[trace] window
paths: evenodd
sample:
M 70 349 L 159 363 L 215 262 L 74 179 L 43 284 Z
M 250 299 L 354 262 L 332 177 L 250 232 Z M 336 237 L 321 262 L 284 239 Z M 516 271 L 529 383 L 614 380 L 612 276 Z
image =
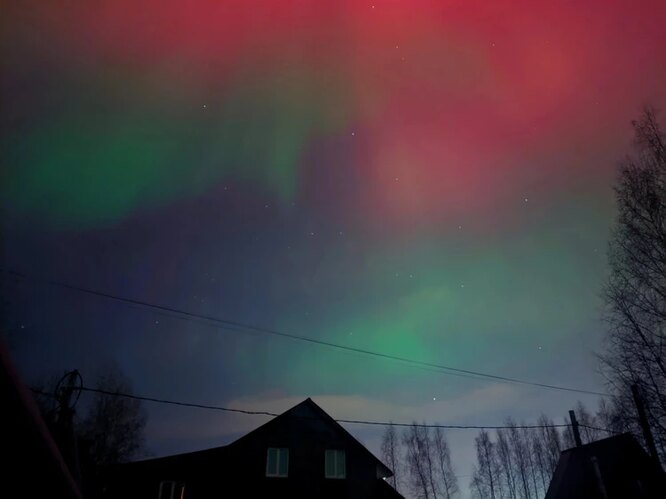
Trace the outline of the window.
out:
M 184 499 L 185 495 L 185 484 L 173 481 L 161 481 L 159 487 L 158 499 Z
M 346 459 L 344 450 L 335 450 L 327 449 L 325 452 L 325 478 L 345 479 L 346 475 Z
M 288 477 L 289 450 L 287 448 L 269 448 L 267 452 L 266 477 Z

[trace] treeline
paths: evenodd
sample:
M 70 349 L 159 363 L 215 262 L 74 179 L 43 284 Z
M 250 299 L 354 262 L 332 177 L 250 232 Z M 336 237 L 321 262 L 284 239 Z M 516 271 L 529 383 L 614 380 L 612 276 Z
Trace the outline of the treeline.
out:
M 518 423 L 510 418 L 505 421 L 506 428 L 495 430 L 492 434 L 482 429 L 475 439 L 476 462 L 469 485 L 472 497 L 480 499 L 536 499 L 544 497 L 558 462 L 561 451 L 576 446 L 571 426 L 558 428 L 554 420 L 542 414 L 536 424 L 537 428 L 519 428 L 526 423 Z M 617 419 L 607 403 L 602 402 L 596 414 L 592 414 L 579 401 L 575 410 L 580 429 L 581 441 L 585 444 L 611 435 L 604 429 L 619 430 Z M 560 424 L 570 423 L 566 418 Z
M 528 424 L 509 418 L 504 423 L 505 428 L 492 431 L 481 430 L 474 440 L 476 459 L 469 484 L 470 496 L 480 499 L 539 499 L 545 496 L 562 451 L 576 446 L 568 417 L 557 422 L 543 413 L 535 423 L 529 423 L 535 428 L 525 428 Z M 430 499 L 456 497 L 460 491 L 459 478 L 451 461 L 451 452 L 444 430 L 414 423 L 401 431 L 392 426 L 386 427 L 382 439 L 381 452 L 384 463 L 394 471 L 394 476 L 386 480 L 397 490 L 408 497 Z M 591 412 L 579 401 L 575 408 L 582 443 L 586 444 L 625 431 L 631 431 L 635 411 L 623 412 L 624 408 L 602 399 L 596 412 Z
M 108 396 L 103 393 L 132 393 L 132 382 L 116 365 L 99 368 L 98 375 L 92 384 L 98 392 L 79 400 L 78 396 L 80 385 L 69 384 L 77 371 L 70 371 L 61 377 L 52 375 L 45 380 L 32 384 L 36 403 L 43 419 L 68 467 L 84 496 L 89 499 L 103 496 L 99 478 L 100 469 L 105 466 L 127 462 L 146 455 L 144 433 L 147 415 L 141 401 L 129 398 Z
M 600 427 L 615 433 L 630 432 L 646 447 L 633 399 L 632 387 L 636 388 L 645 407 L 647 421 L 654 436 L 656 452 L 662 463 L 666 461 L 666 142 L 655 110 L 648 107 L 634 124 L 634 151 L 621 162 L 615 189 L 618 216 L 611 237 L 608 251 L 609 275 L 603 294 L 605 303 L 604 314 L 608 327 L 603 350 L 599 356 L 607 390 L 612 396 L 602 400 L 596 414 L 590 414 L 580 403 L 576 409 L 583 444 L 609 435 L 594 428 Z M 551 458 L 561 447 L 568 448 L 574 445 L 570 428 L 559 433 L 538 430 L 521 433 L 509 429 L 496 432 L 493 438 L 483 431 L 476 439 L 477 462 L 471 484 L 472 493 L 481 498 L 519 498 L 541 497 L 554 466 Z
M 608 253 L 609 277 L 604 287 L 604 315 L 609 329 L 599 359 L 610 397 L 602 400 L 596 413 L 591 413 L 579 402 L 576 412 L 583 444 L 615 433 L 630 432 L 645 446 L 642 429 L 636 416 L 632 388 L 636 386 L 645 407 L 647 422 L 654 436 L 656 452 L 662 463 L 666 463 L 666 141 L 655 110 L 648 107 L 634 123 L 634 151 L 621 161 L 615 192 L 618 214 L 611 236 Z M 506 421 L 507 428 L 490 433 L 482 430 L 475 439 L 477 460 L 470 482 L 471 495 L 482 499 L 521 498 L 527 499 L 543 497 L 562 450 L 575 446 L 570 426 L 560 430 L 552 427 L 553 421 L 542 414 L 538 422 L 544 428 L 520 429 L 512 419 Z M 424 498 L 451 497 L 459 488 L 450 460 L 446 468 L 450 481 L 434 476 L 437 434 L 413 425 L 398 439 L 393 428 L 389 428 L 384 437 L 386 463 L 400 472 L 393 482 L 400 491 Z
M 383 434 L 381 450 L 383 461 L 393 470 L 394 475 L 387 480 L 395 489 L 408 496 L 429 499 L 435 499 L 440 498 L 447 499 L 454 498 L 459 491 L 458 480 L 451 461 L 449 444 L 444 431 L 440 428 L 432 428 L 418 425 L 415 423 L 399 433 L 394 426 L 388 426 Z
M 612 405 L 616 407 L 620 421 L 636 434 L 640 435 L 636 418 L 624 422 L 623 411 L 634 413 L 631 386 L 636 385 L 640 390 L 649 424 L 654 435 L 657 451 L 663 463 L 666 462 L 666 142 L 655 110 L 648 107 L 634 123 L 634 151 L 621 162 L 619 176 L 615 189 L 618 217 L 611 236 L 608 255 L 610 274 L 604 290 L 605 305 L 604 314 L 609 327 L 601 359 L 601 369 L 607 381 L 607 388 L 614 396 Z
M 563 437 L 557 428 L 549 427 L 529 429 L 518 428 L 515 420 L 509 419 L 506 422 L 507 429 L 495 430 L 494 439 L 489 432 L 482 430 L 475 439 L 475 446 L 477 459 L 470 482 L 470 489 L 474 497 L 485 498 L 523 498 L 527 499 L 543 497 L 559 458 L 563 445 Z M 553 421 L 542 415 L 539 420 L 539 425 L 554 425 Z

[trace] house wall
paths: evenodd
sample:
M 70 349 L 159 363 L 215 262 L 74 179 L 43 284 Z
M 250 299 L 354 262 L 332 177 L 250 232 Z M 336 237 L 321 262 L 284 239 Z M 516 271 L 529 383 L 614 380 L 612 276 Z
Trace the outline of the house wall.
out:
M 230 446 L 230 456 L 238 456 L 233 461 L 234 476 L 239 477 L 246 483 L 252 484 L 253 489 L 260 493 L 274 491 L 296 497 L 346 497 L 371 497 L 375 495 L 377 482 L 375 461 L 368 458 L 368 454 L 354 445 L 350 445 L 348 437 L 336 427 L 321 419 L 306 407 L 300 407 L 292 414 L 276 419 L 272 425 L 267 425 Z M 285 447 L 289 449 L 289 477 L 265 477 L 266 455 L 268 447 Z M 346 479 L 325 479 L 325 449 L 335 449 L 346 450 Z
M 128 498 L 157 499 L 160 480 L 183 481 L 186 485 L 185 499 L 199 499 L 231 497 L 269 497 L 370 498 L 378 496 L 377 462 L 360 446 L 335 424 L 331 424 L 307 406 L 298 406 L 293 410 L 277 418 L 226 447 L 190 454 L 120 466 L 115 473 L 109 473 L 104 498 Z M 288 477 L 265 477 L 268 447 L 289 448 Z M 325 479 L 325 449 L 340 449 L 346 452 L 346 479 Z

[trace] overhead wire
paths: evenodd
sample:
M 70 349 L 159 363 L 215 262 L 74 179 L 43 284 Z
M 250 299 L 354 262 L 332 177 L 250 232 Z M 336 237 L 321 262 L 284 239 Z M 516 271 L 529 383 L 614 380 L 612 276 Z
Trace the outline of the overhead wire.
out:
M 42 280 L 31 277 L 15 270 L 0 268 L 1 272 L 26 280 L 42 281 L 49 285 L 55 286 L 144 308 L 168 313 L 177 318 L 191 320 L 200 320 L 215 324 L 226 330 L 237 331 L 249 331 L 317 345 L 344 351 L 351 352 L 388 360 L 434 369 L 443 374 L 467 377 L 477 379 L 481 378 L 554 390 L 581 393 L 589 395 L 610 396 L 605 393 L 586 389 L 536 382 L 472 370 L 453 367 L 370 350 L 331 342 L 243 323 L 238 321 L 201 314 L 153 303 L 86 288 L 55 280 Z
M 533 429 L 570 427 L 572 424 L 566 424 L 504 425 L 467 425 L 445 424 L 430 424 L 413 422 L 411 423 L 357 419 L 348 419 L 332 418 L 339 423 L 379 426 L 410 427 L 434 428 L 447 429 L 464 429 L 491 430 L 510 429 L 514 428 L 519 429 Z M 136 400 L 176 406 L 218 411 L 248 415 L 256 415 L 274 417 L 280 416 L 280 413 L 268 411 L 233 408 L 214 405 L 186 402 L 160 398 L 137 395 L 116 391 L 111 391 L 83 386 L 79 388 L 82 391 L 110 396 L 127 398 Z M 607 431 L 597 428 L 593 428 L 598 430 Z

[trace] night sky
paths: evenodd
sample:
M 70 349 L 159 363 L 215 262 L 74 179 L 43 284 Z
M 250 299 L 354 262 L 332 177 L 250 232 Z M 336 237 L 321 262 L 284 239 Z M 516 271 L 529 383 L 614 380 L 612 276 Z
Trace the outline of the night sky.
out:
M 132 379 L 135 392 L 148 396 L 279 412 L 309 395 L 334 417 L 461 424 L 501 424 L 506 416 L 534 422 L 542 411 L 560 420 L 579 398 L 594 407 L 596 397 L 444 375 L 400 363 L 266 335 L 219 328 L 40 283 L 50 278 L 103 292 L 382 353 L 546 383 L 603 391 L 594 353 L 602 347 L 601 287 L 606 271 L 607 239 L 615 217 L 612 186 L 618 161 L 631 149 L 631 121 L 646 103 L 666 109 L 666 3 L 657 1 L 345 1 L 112 1 L 3 2 L 0 20 L 0 179 L 1 267 L 21 272 L 32 279 L 1 279 L 6 301 L 1 324 L 21 372 L 28 381 L 78 367 L 89 385 L 104 366 L 115 364 Z M 149 405 L 148 447 L 155 456 L 224 444 L 267 419 Z M 463 490 L 470 478 L 473 432 L 448 433 Z M 380 429 L 349 425 L 349 429 L 376 453 Z

